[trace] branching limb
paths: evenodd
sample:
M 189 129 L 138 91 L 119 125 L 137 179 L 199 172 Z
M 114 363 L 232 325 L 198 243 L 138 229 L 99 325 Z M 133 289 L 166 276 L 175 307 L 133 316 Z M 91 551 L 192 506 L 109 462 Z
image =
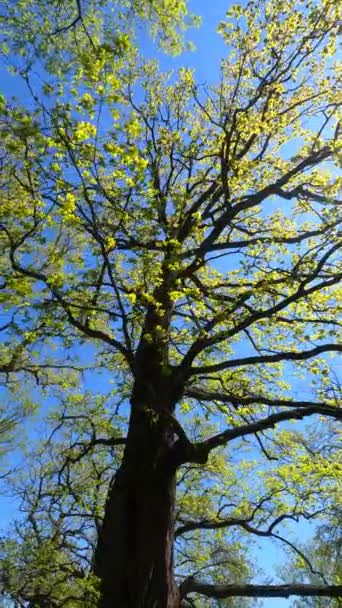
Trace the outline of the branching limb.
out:
M 206 463 L 211 450 L 224 445 L 237 438 L 244 437 L 260 431 L 274 428 L 280 422 L 291 420 L 300 420 L 308 416 L 316 414 L 333 417 L 337 420 L 342 420 L 342 408 L 340 408 L 325 406 L 327 407 L 314 407 L 298 408 L 277 413 L 248 424 L 240 426 L 236 428 L 228 429 L 209 438 L 203 441 L 195 443 L 188 442 L 187 444 L 177 442 L 175 449 L 175 455 L 178 466 L 186 462 L 191 462 L 201 464 Z
M 248 396 L 241 396 L 214 390 L 206 390 L 205 388 L 193 386 L 186 389 L 184 393 L 185 396 L 200 401 L 212 401 L 226 404 L 230 404 L 235 407 L 246 406 L 254 404 L 260 404 L 269 406 L 294 408 L 305 407 L 329 407 L 329 405 L 321 402 L 286 399 L 265 396 L 256 394 Z
M 78 23 L 82 21 L 82 13 L 81 0 L 76 0 L 76 3 L 77 13 L 73 20 L 68 24 L 64 26 L 58 28 L 54 30 L 53 35 L 64 33 L 75 27 Z
M 267 363 L 274 363 L 284 361 L 295 361 L 306 360 L 326 352 L 342 352 L 342 344 L 324 344 L 311 349 L 299 351 L 285 351 L 270 355 L 255 356 L 233 359 L 212 365 L 200 366 L 191 369 L 193 375 L 216 372 L 231 368 L 249 365 L 257 365 Z

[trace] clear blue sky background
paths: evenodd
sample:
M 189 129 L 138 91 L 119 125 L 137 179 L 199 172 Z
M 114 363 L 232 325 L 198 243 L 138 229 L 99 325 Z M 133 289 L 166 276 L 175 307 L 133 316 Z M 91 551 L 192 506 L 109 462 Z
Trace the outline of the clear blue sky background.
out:
M 230 3 L 226 0 L 190 0 L 189 4 L 191 11 L 201 15 L 203 22 L 201 27 L 196 30 L 190 30 L 186 36 L 196 44 L 196 52 L 187 52 L 176 58 L 163 55 L 159 53 L 157 54 L 163 69 L 177 69 L 182 66 L 194 68 L 197 82 L 203 82 L 216 83 L 219 73 L 220 59 L 225 56 L 226 48 L 221 37 L 215 33 L 219 20 L 223 20 Z M 255 560 L 270 576 L 274 573 L 273 566 L 279 562 L 280 550 L 270 542 L 266 540 L 260 542 L 260 549 L 255 551 L 254 556 Z M 1 89 L 6 96 L 17 95 L 24 104 L 28 96 L 22 84 L 15 78 L 6 74 L 1 74 Z M 0 521 L 0 527 L 4 527 L 13 516 L 16 509 L 16 503 L 5 499 L 2 505 L 2 515 Z M 156 57 L 156 50 L 146 32 L 142 31 L 140 37 L 140 43 L 147 56 Z M 271 599 L 262 601 L 265 608 L 288 608 L 291 604 L 291 600 Z M 310 527 L 306 525 L 297 530 L 305 538 L 310 531 Z M 92 387 L 95 391 L 101 389 L 100 382 L 96 387 L 96 382 Z

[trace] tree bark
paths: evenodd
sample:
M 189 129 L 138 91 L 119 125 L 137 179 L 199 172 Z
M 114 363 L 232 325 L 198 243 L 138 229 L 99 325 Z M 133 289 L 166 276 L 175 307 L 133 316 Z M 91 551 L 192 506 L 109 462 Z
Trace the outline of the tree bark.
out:
M 337 598 L 342 597 L 342 585 L 329 585 L 321 586 L 308 584 L 294 583 L 278 585 L 229 584 L 215 585 L 202 582 L 190 577 L 183 584 L 181 590 L 181 596 L 184 597 L 191 593 L 198 593 L 209 598 L 222 599 L 230 597 L 279 598 L 288 598 L 293 595 L 304 597 L 324 597 Z
M 176 482 L 175 467 L 169 466 L 168 457 L 175 441 L 174 431 L 169 421 L 171 405 L 169 400 L 163 395 L 163 407 L 155 402 L 156 396 L 146 399 L 146 381 L 143 388 L 133 390 L 131 417 L 126 446 L 122 464 L 109 491 L 105 509 L 103 525 L 98 539 L 94 563 L 94 572 L 101 580 L 101 593 L 100 608 L 177 608 L 180 604 L 178 588 L 174 580 L 173 565 L 173 550 L 174 538 L 173 534 Z M 154 387 L 158 386 L 158 382 L 154 382 Z M 169 412 L 164 417 L 163 412 Z

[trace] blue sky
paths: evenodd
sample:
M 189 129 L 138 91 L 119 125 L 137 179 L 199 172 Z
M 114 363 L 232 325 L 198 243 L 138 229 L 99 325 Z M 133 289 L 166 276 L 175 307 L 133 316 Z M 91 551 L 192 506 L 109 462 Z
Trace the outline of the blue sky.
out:
M 190 0 L 189 5 L 192 11 L 202 16 L 203 23 L 199 29 L 190 30 L 186 36 L 196 44 L 196 52 L 186 52 L 178 57 L 170 57 L 157 53 L 163 69 L 177 69 L 184 66 L 194 68 L 197 82 L 203 82 L 216 83 L 219 73 L 220 58 L 224 57 L 226 48 L 221 38 L 216 32 L 216 28 L 220 20 L 224 19 L 225 13 L 230 4 L 225 0 L 217 0 L 210 2 L 206 0 Z M 267 572 L 271 573 L 274 565 L 279 559 L 279 549 L 266 540 L 260 545 L 261 549 L 254 552 L 254 558 Z M 27 94 L 24 87 L 17 79 L 4 73 L 2 77 L 2 91 L 7 95 L 17 95 L 23 104 Z M 285 608 L 291 606 L 291 600 L 271 599 L 262 601 L 265 608 Z M 7 519 L 12 516 L 16 506 L 14 501 L 5 500 L 0 524 L 4 525 Z M 155 48 L 147 36 L 146 32 L 142 32 L 140 38 L 141 43 L 146 53 L 150 56 L 156 56 Z M 308 536 L 309 526 L 302 526 L 301 531 L 302 537 Z M 95 391 L 101 386 L 94 386 Z

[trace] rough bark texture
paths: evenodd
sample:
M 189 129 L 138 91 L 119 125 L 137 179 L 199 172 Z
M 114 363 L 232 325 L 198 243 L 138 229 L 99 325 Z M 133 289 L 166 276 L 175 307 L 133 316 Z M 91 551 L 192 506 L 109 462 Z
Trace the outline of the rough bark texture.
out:
M 171 421 L 174 404 L 170 381 L 167 375 L 156 373 L 151 382 L 141 376 L 135 383 L 131 403 L 131 416 L 126 446 L 122 464 L 109 491 L 103 525 L 99 537 L 95 557 L 95 573 L 101 580 L 101 599 L 100 608 L 177 608 L 180 602 L 178 589 L 173 577 L 173 534 L 176 480 L 175 467 L 171 465 L 169 456 L 176 439 Z
M 164 285 L 156 288 L 154 296 L 159 306 L 151 305 L 147 312 L 139 346 L 135 354 L 134 371 L 135 380 L 131 400 L 131 412 L 127 441 L 122 464 L 109 491 L 102 528 L 98 540 L 95 556 L 94 572 L 101 579 L 101 599 L 99 608 L 176 608 L 180 605 L 179 592 L 174 580 L 173 567 L 173 535 L 176 483 L 176 468 L 171 461 L 171 453 L 176 440 L 173 418 L 176 403 L 182 391 L 182 386 L 175 378 L 168 362 L 168 349 L 166 337 L 170 321 L 172 306 L 168 293 L 170 278 L 166 265 Z M 156 327 L 160 327 L 165 335 L 156 332 Z
M 222 599 L 230 597 L 243 597 L 288 598 L 293 595 L 304 597 L 319 597 L 342 598 L 342 586 L 333 586 L 331 585 L 321 586 L 306 584 L 261 585 L 252 585 L 254 584 L 238 585 L 233 584 L 225 585 L 213 585 L 198 581 L 193 578 L 189 578 L 182 586 L 181 595 L 184 596 L 190 593 L 198 593 L 209 598 Z

